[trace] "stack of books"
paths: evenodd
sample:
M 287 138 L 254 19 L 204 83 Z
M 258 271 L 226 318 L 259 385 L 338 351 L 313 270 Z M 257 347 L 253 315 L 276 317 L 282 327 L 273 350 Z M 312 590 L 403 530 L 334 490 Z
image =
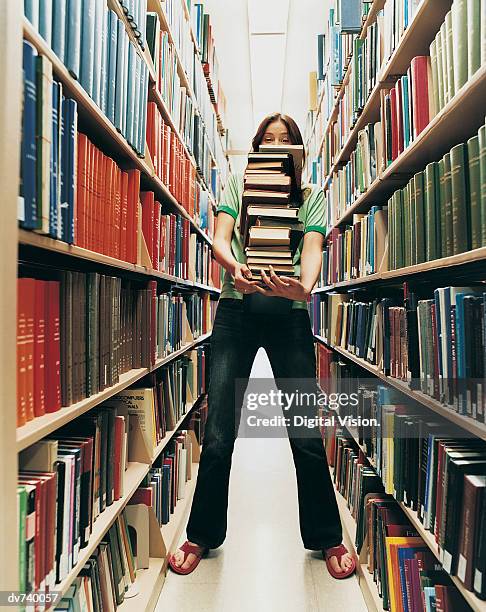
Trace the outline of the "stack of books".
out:
M 277 275 L 295 276 L 293 256 L 302 236 L 302 225 L 298 218 L 299 209 L 292 206 L 292 197 L 296 183 L 296 175 L 292 155 L 283 148 L 283 153 L 267 152 L 250 153 L 244 177 L 244 184 L 241 234 L 244 242 L 248 265 L 254 278 L 261 279 L 261 269 L 268 273 L 271 265 Z

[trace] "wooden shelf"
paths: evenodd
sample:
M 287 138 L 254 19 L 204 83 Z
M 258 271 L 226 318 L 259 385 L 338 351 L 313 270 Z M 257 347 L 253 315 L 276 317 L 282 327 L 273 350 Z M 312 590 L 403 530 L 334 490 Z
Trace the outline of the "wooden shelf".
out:
M 143 612 L 152 611 L 156 608 L 157 602 L 165 580 L 164 568 L 165 558 L 149 558 L 149 569 L 137 569 L 137 576 L 135 584 L 138 593 L 132 597 L 128 598 L 125 595 L 125 599 L 121 606 L 117 606 L 117 612 Z
M 144 181 L 148 181 L 150 188 L 154 190 L 181 215 L 190 220 L 192 228 L 211 244 L 211 239 L 198 225 L 155 174 L 151 165 L 137 154 L 81 86 L 79 82 L 72 77 L 65 66 L 25 17 L 23 23 L 23 32 L 25 39 L 32 43 L 39 53 L 47 57 L 52 64 L 54 74 L 62 84 L 65 90 L 78 104 L 78 113 L 90 128 L 90 132 L 103 139 L 105 151 L 119 158 L 127 160 L 143 173 Z
M 150 465 L 139 463 L 129 463 L 124 476 L 124 495 L 118 500 L 104 510 L 98 517 L 93 526 L 92 533 L 87 546 L 80 550 L 78 561 L 74 568 L 70 571 L 65 579 L 60 583 L 56 585 L 55 590 L 63 595 L 81 570 L 91 555 L 96 549 L 103 537 L 114 522 L 138 487 L 149 470 Z
M 152 369 L 144 368 L 133 370 L 121 375 L 117 384 L 68 407 L 63 407 L 58 411 L 35 418 L 21 427 L 17 427 L 16 440 L 17 453 L 21 451 L 59 428 L 132 385 L 149 373 L 177 358 L 187 351 L 209 338 L 211 334 L 207 333 L 167 356 L 158 360 Z
M 20 245 L 26 245 L 47 250 L 51 252 L 84 260 L 112 267 L 120 271 L 124 271 L 149 277 L 162 279 L 175 284 L 208 291 L 215 293 L 220 293 L 221 289 L 195 281 L 184 279 L 159 271 L 147 268 L 145 266 L 134 264 L 120 260 L 73 245 L 30 231 L 19 228 L 18 233 L 18 241 Z
M 367 191 L 360 195 L 331 228 L 337 227 L 344 223 L 351 221 L 353 214 L 367 211 L 371 205 L 387 199 L 396 189 L 405 185 L 414 173 L 424 168 L 427 163 L 438 160 L 455 145 L 468 139 L 484 122 L 484 113 L 483 102 L 486 96 L 486 65 L 483 65 L 438 114 L 432 119 L 428 125 L 419 135 L 385 170 L 370 186 Z
M 412 399 L 468 432 L 486 441 L 486 425 L 466 416 L 458 414 L 454 409 L 419 391 L 410 389 L 407 383 L 382 373 L 377 366 L 371 364 L 364 360 L 341 348 L 331 344 L 323 337 L 316 334 L 315 338 L 359 366 L 366 370 L 386 383 L 400 391 Z
M 382 284 L 395 281 L 399 279 L 405 280 L 417 275 L 424 275 L 441 273 L 445 272 L 449 274 L 454 271 L 453 268 L 462 269 L 478 264 L 486 260 L 486 247 L 483 247 L 452 256 L 438 259 L 394 270 L 378 273 L 367 276 L 340 282 L 322 287 L 316 288 L 312 293 L 318 293 L 331 291 L 342 288 L 349 288 L 360 285 L 364 285 L 369 283 Z
M 340 165 L 347 161 L 357 141 L 358 132 L 366 124 L 375 120 L 379 114 L 380 99 L 379 90 L 389 82 L 395 80 L 396 76 L 404 74 L 415 56 L 429 54 L 429 47 L 444 20 L 451 4 L 449 0 L 445 2 L 437 2 L 433 0 L 422 0 L 408 26 L 405 30 L 396 48 L 377 77 L 377 82 L 370 94 L 355 124 L 351 130 L 337 157 L 332 163 L 329 175 L 326 179 L 325 184 L 329 183 L 329 178 Z M 384 0 L 375 0 L 371 8 L 361 32 L 360 37 L 365 37 L 366 29 L 375 21 L 378 11 L 384 7 Z M 327 133 L 332 123 L 347 81 L 346 76 L 334 103 L 332 112 L 323 134 L 317 153 L 319 155 Z
M 162 526 L 161 531 L 167 551 L 167 557 L 175 552 L 181 534 L 185 526 L 185 522 L 189 514 L 191 504 L 194 493 L 199 465 L 197 462 L 192 464 L 191 480 L 186 483 L 185 495 L 183 499 L 179 500 L 175 507 L 174 513 L 172 514 L 168 524 Z M 164 570 L 167 570 L 168 562 L 164 564 Z
M 156 12 L 160 20 L 162 30 L 168 33 L 169 42 L 173 44 L 177 67 L 178 74 L 181 81 L 181 85 L 186 88 L 187 92 L 200 116 L 204 125 L 204 118 L 200 110 L 198 101 L 188 76 L 181 58 L 179 47 L 170 26 L 161 0 L 148 0 L 147 7 L 148 11 Z M 217 163 L 214 153 L 208 142 L 209 151 L 214 162 Z
M 439 561 L 441 561 L 437 544 L 434 537 L 431 532 L 425 529 L 418 517 L 416 512 L 412 510 L 401 502 L 399 504 L 419 534 Z M 475 612 L 486 612 L 486 601 L 479 600 L 473 592 L 466 590 L 464 586 L 457 576 L 449 576 L 466 601 Z
M 359 556 L 355 547 L 356 531 L 356 523 L 350 512 L 345 499 L 335 487 L 335 492 L 341 519 L 344 539 L 349 550 L 354 552 L 357 562 L 356 573 L 360 587 L 362 591 L 365 602 L 369 612 L 381 612 L 383 609 L 382 601 L 378 593 L 377 587 L 368 571 L 367 566 L 359 561 Z

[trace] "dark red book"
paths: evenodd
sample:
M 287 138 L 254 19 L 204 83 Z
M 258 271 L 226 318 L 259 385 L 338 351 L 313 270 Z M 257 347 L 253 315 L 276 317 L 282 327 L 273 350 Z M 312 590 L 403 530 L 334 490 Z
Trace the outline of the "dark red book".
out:
M 34 316 L 34 338 L 35 342 L 34 347 L 34 413 L 36 417 L 45 414 L 45 362 L 46 340 L 46 309 L 45 282 L 42 280 L 36 280 L 35 285 Z
M 46 413 L 53 413 L 61 408 L 60 365 L 60 285 L 58 281 L 46 281 L 45 286 L 46 308 L 46 317 L 45 376 L 45 407 Z
M 128 261 L 127 252 L 127 242 L 128 204 L 128 172 L 121 172 L 120 182 L 121 202 L 121 215 L 120 222 L 119 243 L 120 245 L 119 256 L 122 261 Z
M 418 136 L 428 124 L 432 117 L 430 111 L 432 95 L 432 91 L 430 87 L 430 56 L 417 56 L 411 60 L 412 90 L 413 116 L 413 123 L 414 139 Z
M 24 302 L 23 308 L 25 315 L 25 333 L 24 340 L 25 362 L 26 371 L 25 376 L 26 404 L 26 416 L 27 422 L 35 418 L 34 402 L 34 363 L 35 341 L 34 333 L 35 329 L 35 304 L 36 292 L 35 290 L 36 280 L 32 278 L 21 278 L 19 281 L 22 287 L 21 291 Z
M 140 487 L 133 494 L 128 502 L 128 505 L 143 504 L 147 506 L 152 507 L 153 503 L 152 498 L 152 489 L 148 487 Z
M 154 210 L 153 233 L 153 249 L 152 264 L 154 270 L 160 270 L 159 260 L 160 262 L 160 230 L 161 208 L 161 203 L 155 200 L 154 205 Z
M 85 134 L 78 133 L 77 154 L 77 199 L 75 225 L 75 244 L 81 247 L 85 247 L 85 238 L 86 210 L 87 198 L 88 194 L 87 189 L 87 175 L 89 159 L 88 148 L 88 140 Z
M 155 201 L 153 192 L 142 192 L 141 196 L 142 208 L 142 231 L 150 258 L 153 265 L 153 251 L 154 233 L 153 229 L 154 225 L 154 213 Z
M 27 363 L 25 341 L 26 343 L 26 307 L 25 284 L 21 281 L 24 279 L 18 279 L 17 284 L 17 427 L 24 425 L 27 421 Z

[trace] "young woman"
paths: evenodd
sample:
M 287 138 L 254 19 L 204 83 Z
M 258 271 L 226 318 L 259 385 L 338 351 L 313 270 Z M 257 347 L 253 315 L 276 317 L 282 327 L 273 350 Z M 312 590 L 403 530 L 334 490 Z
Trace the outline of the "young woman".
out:
M 208 394 L 208 414 L 194 498 L 187 528 L 188 541 L 168 560 L 175 573 L 186 574 L 192 572 L 209 549 L 220 547 L 226 536 L 229 479 L 232 456 L 242 403 L 235 396 L 235 379 L 248 379 L 255 356 L 260 346 L 265 348 L 276 380 L 295 379 L 316 380 L 316 367 L 313 337 L 306 303 L 320 273 L 325 225 L 325 209 L 323 192 L 314 185 L 303 190 L 298 216 L 304 227 L 304 235 L 294 258 L 297 278 L 279 277 L 271 270 L 267 276 L 262 270 L 263 288 L 254 280 L 246 262 L 239 228 L 243 178 L 233 175 L 228 180 L 218 211 L 218 220 L 213 245 L 215 257 L 226 271 L 211 338 L 210 379 Z M 355 571 L 355 560 L 342 544 L 341 523 L 321 437 L 293 437 L 289 436 L 297 477 L 301 538 L 306 549 L 322 551 L 330 573 L 337 578 L 344 578 Z M 262 121 L 252 142 L 253 151 L 258 151 L 260 144 L 284 145 L 288 144 L 303 145 L 302 136 L 294 120 L 285 115 L 272 114 Z M 244 308 L 243 294 L 256 293 L 292 300 L 292 308 L 281 314 L 255 314 Z

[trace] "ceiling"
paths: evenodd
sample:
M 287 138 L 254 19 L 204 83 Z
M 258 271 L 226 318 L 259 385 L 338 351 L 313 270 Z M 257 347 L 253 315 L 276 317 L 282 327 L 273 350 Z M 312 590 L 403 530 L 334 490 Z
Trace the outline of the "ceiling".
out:
M 205 11 L 210 12 L 220 69 L 220 78 L 227 100 L 225 124 L 229 129 L 232 167 L 237 170 L 244 167 L 246 153 L 249 149 L 252 136 L 262 118 L 270 112 L 280 111 L 293 116 L 303 131 L 305 126 L 308 104 L 308 73 L 317 68 L 317 34 L 324 31 L 324 22 L 327 11 L 327 0 L 205 0 Z

